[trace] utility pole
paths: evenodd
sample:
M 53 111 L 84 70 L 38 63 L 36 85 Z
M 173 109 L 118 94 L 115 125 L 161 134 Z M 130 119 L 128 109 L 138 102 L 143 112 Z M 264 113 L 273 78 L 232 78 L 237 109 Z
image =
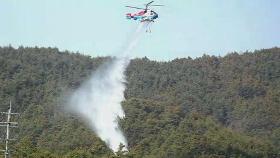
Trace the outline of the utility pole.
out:
M 11 122 L 11 116 L 14 115 L 19 115 L 19 113 L 12 113 L 12 105 L 10 100 L 10 104 L 9 107 L 8 112 L 0 112 L 0 114 L 8 115 L 7 116 L 7 121 L 5 122 L 0 122 L 0 126 L 5 127 L 6 127 L 6 138 L 4 139 L 5 143 L 5 150 L 0 150 L 4 152 L 5 158 L 10 158 L 10 151 L 8 147 L 9 141 L 14 140 L 16 139 L 10 139 L 10 128 L 12 128 L 17 127 L 18 123 L 16 122 Z

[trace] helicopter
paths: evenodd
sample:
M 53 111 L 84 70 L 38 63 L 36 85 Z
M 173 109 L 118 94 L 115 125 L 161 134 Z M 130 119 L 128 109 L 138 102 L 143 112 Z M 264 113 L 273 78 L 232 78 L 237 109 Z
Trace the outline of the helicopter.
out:
M 136 20 L 142 22 L 154 22 L 155 20 L 155 19 L 159 18 L 158 14 L 154 11 L 150 9 L 149 8 L 149 7 L 160 6 L 165 6 L 163 5 L 153 5 L 151 4 L 155 1 L 152 1 L 150 2 L 146 4 L 145 3 L 145 8 L 136 7 L 132 6 L 125 6 L 125 7 L 137 9 L 139 9 L 142 11 L 135 13 L 127 13 L 126 16 L 127 19 L 132 20 L 130 19 Z

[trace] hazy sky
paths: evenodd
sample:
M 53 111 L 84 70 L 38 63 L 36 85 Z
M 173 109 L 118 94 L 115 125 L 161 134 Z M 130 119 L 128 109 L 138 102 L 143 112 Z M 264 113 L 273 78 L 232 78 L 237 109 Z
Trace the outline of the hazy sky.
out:
M 169 60 L 178 57 L 196 57 L 204 54 L 223 55 L 232 51 L 243 51 L 280 46 L 280 0 L 159 0 L 155 3 L 165 4 L 165 7 L 155 9 L 160 15 L 158 21 L 152 25 L 152 34 L 145 33 L 134 52 L 132 52 L 133 56 L 141 57 L 146 56 L 152 59 L 163 60 Z M 137 22 L 127 20 L 124 15 L 128 12 L 135 12 L 136 10 L 123 7 L 126 5 L 142 5 L 149 1 L 131 0 L 0 0 L 0 46 L 5 46 L 10 44 L 13 46 L 32 46 L 57 47 L 61 50 L 77 51 L 94 56 L 114 55 L 120 52 L 129 38 L 130 33 L 136 28 Z

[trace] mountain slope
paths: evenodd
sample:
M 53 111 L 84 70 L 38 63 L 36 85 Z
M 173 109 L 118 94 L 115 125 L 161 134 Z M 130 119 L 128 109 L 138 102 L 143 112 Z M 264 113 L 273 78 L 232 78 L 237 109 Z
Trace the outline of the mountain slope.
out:
M 252 52 L 246 52 L 242 54 L 232 53 L 224 57 L 206 56 L 195 59 L 188 58 L 184 59 L 178 59 L 168 62 L 161 62 L 151 61 L 146 58 L 132 60 L 127 71 L 127 88 L 125 92 L 126 100 L 122 103 L 126 113 L 126 118 L 120 121 L 128 140 L 130 153 L 121 157 L 273 157 L 279 156 L 280 128 L 280 48 L 273 48 Z M 20 128 L 13 131 L 12 135 L 17 135 L 20 140 L 12 144 L 15 157 L 116 157 L 105 145 L 80 119 L 64 110 L 64 102 L 70 92 L 74 90 L 102 63 L 111 58 L 95 58 L 67 52 L 62 52 L 54 48 L 21 48 L 3 47 L 0 51 L 0 98 L 2 111 L 6 109 L 10 98 L 14 103 L 14 111 L 22 113 L 19 119 Z

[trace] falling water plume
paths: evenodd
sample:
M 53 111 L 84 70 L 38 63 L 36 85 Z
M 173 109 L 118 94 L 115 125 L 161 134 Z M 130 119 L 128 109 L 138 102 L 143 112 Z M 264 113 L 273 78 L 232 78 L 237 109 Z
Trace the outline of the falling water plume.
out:
M 71 97 L 69 102 L 69 106 L 71 110 L 81 116 L 89 125 L 95 132 L 114 152 L 118 151 L 120 143 L 127 147 L 127 141 L 118 124 L 118 118 L 124 118 L 125 116 L 124 112 L 122 108 L 121 103 L 124 99 L 125 83 L 126 82 L 124 73 L 128 65 L 130 60 L 127 56 L 135 48 L 146 25 L 141 23 L 136 30 L 126 48 L 120 57 L 116 57 L 100 66 L 92 75 L 89 80 L 82 84 L 82 86 L 73 93 Z

